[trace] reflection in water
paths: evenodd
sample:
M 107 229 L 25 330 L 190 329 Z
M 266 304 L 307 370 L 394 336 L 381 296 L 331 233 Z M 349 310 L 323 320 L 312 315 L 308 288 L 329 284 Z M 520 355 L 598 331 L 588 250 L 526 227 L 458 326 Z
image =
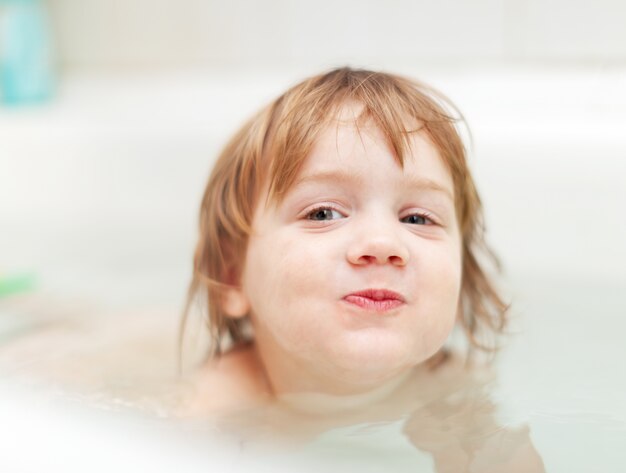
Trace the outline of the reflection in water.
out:
M 294 402 L 278 402 L 263 408 L 239 412 L 222 417 L 219 424 L 222 431 L 230 434 L 254 452 L 261 443 L 278 449 L 290 446 L 294 459 L 325 458 L 333 466 L 357 466 L 376 471 L 384 467 L 394 471 L 433 471 L 438 473 L 487 472 L 545 472 L 542 459 L 533 445 L 528 425 L 507 425 L 498 421 L 498 406 L 492 401 L 491 390 L 498 383 L 495 375 L 488 371 L 467 371 L 460 362 L 454 360 L 436 372 L 416 368 L 414 375 L 389 398 L 366 409 L 325 414 L 319 411 L 307 412 L 294 407 Z
M 452 399 L 448 398 L 437 400 L 418 410 L 411 415 L 404 428 L 405 433 L 416 447 L 432 454 L 438 472 L 545 472 L 542 460 L 532 444 L 527 426 L 509 427 L 497 423 L 495 414 L 497 409 L 486 394 L 478 392 Z
M 127 410 L 170 419 L 172 427 L 191 426 L 198 432 L 214 432 L 214 426 L 241 445 L 243 455 L 258 455 L 271 451 L 289 458 L 299 467 L 328 461 L 328 468 L 343 471 L 349 466 L 364 471 L 393 471 L 480 472 L 544 472 L 543 463 L 531 441 L 528 427 L 524 425 L 511 426 L 498 421 L 498 405 L 492 401 L 491 390 L 498 383 L 495 373 L 484 370 L 467 371 L 455 356 L 436 370 L 420 366 L 387 398 L 363 409 L 347 407 L 329 412 L 306 408 L 312 399 L 284 398 L 270 404 L 224 414 L 220 417 L 196 415 L 195 419 L 179 419 L 194 395 L 194 385 L 175 378 L 175 318 L 154 314 L 119 314 L 110 317 L 84 318 L 85 306 L 62 306 L 55 302 L 23 298 L 0 301 L 0 376 L 4 379 L 39 381 L 63 390 L 64 396 L 85 401 L 89 404 L 116 410 Z

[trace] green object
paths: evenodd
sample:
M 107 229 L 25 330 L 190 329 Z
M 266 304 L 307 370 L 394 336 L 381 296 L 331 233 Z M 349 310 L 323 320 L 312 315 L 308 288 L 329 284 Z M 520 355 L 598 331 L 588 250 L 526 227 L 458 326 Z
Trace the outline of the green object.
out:
M 0 277 L 0 298 L 18 293 L 27 292 L 35 288 L 35 276 L 31 274 L 19 274 L 7 277 Z

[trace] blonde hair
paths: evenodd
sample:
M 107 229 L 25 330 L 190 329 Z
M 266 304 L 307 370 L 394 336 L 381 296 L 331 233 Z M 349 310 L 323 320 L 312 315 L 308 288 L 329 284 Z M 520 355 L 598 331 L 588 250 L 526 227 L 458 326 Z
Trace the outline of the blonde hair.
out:
M 468 339 L 468 356 L 475 347 L 485 352 L 496 352 L 497 346 L 480 341 L 485 336 L 503 334 L 506 323 L 507 307 L 482 266 L 489 260 L 499 269 L 498 261 L 485 243 L 481 202 L 468 168 L 464 145 L 455 124 L 463 119 L 454 105 L 443 95 L 421 83 L 392 74 L 347 68 L 340 68 L 307 79 L 291 88 L 247 121 L 225 146 L 215 165 L 204 192 L 200 213 L 200 233 L 194 256 L 194 268 L 181 327 L 181 340 L 191 303 L 198 296 L 206 297 L 208 305 L 208 327 L 212 340 L 212 355 L 220 356 L 224 339 L 229 336 L 234 345 L 249 340 L 244 329 L 247 318 L 230 318 L 222 311 L 221 304 L 224 289 L 237 284 L 244 260 L 254 211 L 262 184 L 269 186 L 269 200 L 280 201 L 293 183 L 318 136 L 345 102 L 356 102 L 363 105 L 359 120 L 372 120 L 383 132 L 401 167 L 413 132 L 422 131 L 430 138 L 451 173 L 455 190 L 455 204 L 462 241 L 462 282 L 460 294 L 458 320 Z M 419 129 L 406 129 L 407 123 L 419 123 Z

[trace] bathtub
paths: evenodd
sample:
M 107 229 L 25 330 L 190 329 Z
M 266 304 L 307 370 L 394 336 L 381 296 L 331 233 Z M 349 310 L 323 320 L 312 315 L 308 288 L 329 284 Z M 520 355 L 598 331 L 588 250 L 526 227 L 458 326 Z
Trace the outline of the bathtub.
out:
M 622 338 L 626 330 L 626 220 L 621 215 L 626 192 L 626 68 L 496 68 L 401 71 L 436 85 L 456 102 L 472 129 L 471 164 L 485 207 L 489 241 L 501 257 L 505 271 L 501 282 L 512 299 L 516 336 L 510 337 L 496 365 L 499 379 L 494 395 L 502 405 L 502 423 L 527 425 L 534 444 L 549 472 L 622 472 L 626 467 L 626 372 L 622 366 L 626 351 Z M 104 313 L 158 309 L 163 325 L 174 328 L 191 270 L 197 208 L 210 167 L 222 144 L 242 120 L 302 75 L 301 70 L 276 73 L 235 74 L 204 72 L 122 76 L 68 73 L 57 98 L 45 106 L 0 110 L 0 272 L 7 273 L 26 271 L 37 276 L 37 293 L 91 308 L 80 312 L 93 319 Z M 111 423 L 100 411 L 55 405 L 47 410 L 45 400 L 5 377 L 0 403 L 3 421 L 2 444 L 13 440 L 11 461 L 22 462 L 25 471 L 37 471 L 40 459 L 71 448 L 82 451 L 71 464 L 77 469 L 93 462 L 101 450 L 96 442 L 83 446 L 83 431 L 105 436 L 107 448 L 137 455 L 158 471 L 160 463 L 148 453 L 163 446 L 164 439 L 138 435 L 128 441 L 139 445 L 136 450 L 117 440 L 134 416 Z M 198 444 L 178 441 L 172 449 L 172 460 L 205 468 L 213 459 L 200 455 Z M 0 328 L 28 330 L 23 321 L 5 316 Z M 220 459 L 236 471 L 237 460 Z

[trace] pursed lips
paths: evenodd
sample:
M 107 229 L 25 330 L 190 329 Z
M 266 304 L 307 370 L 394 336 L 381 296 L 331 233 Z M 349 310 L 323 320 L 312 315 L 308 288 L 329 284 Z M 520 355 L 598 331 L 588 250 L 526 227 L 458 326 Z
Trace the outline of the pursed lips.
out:
M 405 304 L 403 296 L 393 291 L 385 289 L 367 289 L 346 295 L 343 300 L 347 302 L 363 309 L 372 311 L 383 312 L 393 309 Z

